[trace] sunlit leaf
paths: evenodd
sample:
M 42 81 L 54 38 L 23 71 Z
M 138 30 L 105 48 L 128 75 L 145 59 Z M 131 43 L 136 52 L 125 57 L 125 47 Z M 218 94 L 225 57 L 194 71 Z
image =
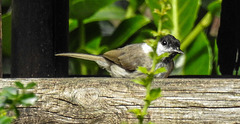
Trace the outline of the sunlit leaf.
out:
M 16 88 L 12 87 L 5 87 L 4 89 L 3 87 L 2 94 L 0 94 L 9 98 L 15 98 L 17 95 L 18 94 L 18 90 Z
M 155 70 L 154 75 L 161 73 L 166 72 L 166 70 L 163 66 L 162 68 L 157 68 L 159 69 Z
M 22 104 L 27 106 L 32 105 L 36 102 L 37 98 L 35 94 L 33 93 L 26 93 L 28 94 L 24 94 L 21 98 L 21 102 Z
M 190 32 L 194 25 L 195 20 L 196 20 L 199 7 L 199 0 L 169 0 L 171 5 L 171 9 L 168 11 L 166 16 L 165 19 L 167 19 L 163 24 L 163 28 L 170 29 L 171 34 L 181 41 L 182 39 L 186 37 L 189 32 Z M 147 4 L 150 8 L 152 12 L 155 24 L 157 26 L 159 21 L 158 20 L 160 19 L 158 14 L 154 13 L 155 8 L 156 9 L 161 10 L 161 7 L 159 3 L 161 1 L 157 0 L 146 0 Z
M 78 28 L 78 23 L 77 19 L 72 19 L 71 17 L 69 20 L 69 32 L 70 32 Z
M 132 81 L 138 84 L 142 85 L 146 87 L 147 86 L 149 82 L 145 81 L 147 80 L 143 78 L 139 78 L 137 79 L 133 79 Z
M 181 41 L 187 36 L 192 29 L 194 25 L 196 18 L 197 20 L 197 14 L 200 6 L 199 2 L 200 4 L 199 0 L 170 0 L 172 5 L 172 8 L 168 14 L 168 17 L 169 15 L 171 21 L 166 21 L 168 22 L 172 22 L 172 27 L 166 25 L 168 29 L 171 29 L 171 34 L 175 36 L 175 37 Z
M 155 88 L 157 89 L 151 89 L 149 94 L 147 95 L 145 100 L 150 101 L 151 101 L 155 100 L 161 96 L 161 89 L 159 88 Z
M 148 122 L 148 124 L 156 124 L 153 122 Z
M 137 69 L 137 71 L 141 72 L 145 74 L 148 74 L 149 72 L 146 67 L 142 67 L 140 65 Z
M 139 115 L 141 115 L 142 114 L 141 109 L 129 109 L 131 110 L 127 110 L 132 113 L 133 113 L 138 116 Z

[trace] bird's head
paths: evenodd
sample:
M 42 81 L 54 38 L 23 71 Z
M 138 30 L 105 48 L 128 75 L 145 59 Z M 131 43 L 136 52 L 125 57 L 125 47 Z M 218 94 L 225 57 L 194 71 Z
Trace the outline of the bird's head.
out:
M 164 53 L 169 53 L 175 56 L 177 54 L 183 54 L 183 52 L 180 48 L 180 41 L 173 36 L 171 35 L 167 35 L 163 37 L 162 37 L 158 43 L 157 49 L 157 53 L 160 55 Z

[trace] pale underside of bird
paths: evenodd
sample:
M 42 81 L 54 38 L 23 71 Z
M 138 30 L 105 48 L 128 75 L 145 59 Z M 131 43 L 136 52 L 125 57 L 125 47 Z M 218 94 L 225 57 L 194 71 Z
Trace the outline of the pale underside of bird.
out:
M 102 55 L 94 55 L 78 53 L 64 53 L 56 54 L 56 56 L 63 56 L 76 58 L 94 61 L 101 67 L 109 72 L 112 77 L 137 78 L 136 77 L 146 76 L 142 73 L 138 71 L 137 70 L 138 66 L 146 67 L 147 69 L 151 69 L 153 60 L 150 58 L 149 53 L 153 51 L 152 48 L 145 43 L 140 43 L 138 44 L 134 44 L 128 45 L 124 47 L 113 50 L 111 50 L 107 52 Z M 180 49 L 180 42 L 172 36 L 168 35 L 164 37 L 158 42 L 157 50 L 157 54 L 160 55 L 166 52 L 170 53 L 169 57 L 164 58 L 156 65 L 156 69 L 164 66 L 167 71 L 167 72 L 157 74 L 157 75 L 154 76 L 160 78 L 165 78 L 169 76 L 169 75 L 172 71 L 174 67 L 174 64 L 173 59 L 175 55 L 179 53 L 183 53 Z

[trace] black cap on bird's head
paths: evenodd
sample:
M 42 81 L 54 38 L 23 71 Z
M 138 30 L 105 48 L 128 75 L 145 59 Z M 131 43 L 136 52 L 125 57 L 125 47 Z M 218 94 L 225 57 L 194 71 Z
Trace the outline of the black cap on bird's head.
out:
M 180 41 L 173 36 L 171 35 L 167 35 L 163 37 L 162 37 L 159 42 L 160 42 L 160 46 L 159 44 L 161 50 L 165 52 L 179 54 L 183 54 L 183 52 L 180 48 Z

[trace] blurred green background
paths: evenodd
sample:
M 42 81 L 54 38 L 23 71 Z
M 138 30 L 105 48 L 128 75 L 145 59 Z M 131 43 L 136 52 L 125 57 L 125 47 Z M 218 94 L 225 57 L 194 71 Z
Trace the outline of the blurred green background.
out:
M 98 0 L 69 0 L 69 5 L 70 9 L 69 16 L 69 52 L 94 54 L 99 55 L 109 50 L 133 43 L 140 43 L 144 40 L 153 37 L 158 25 L 159 18 L 157 12 L 162 10 L 161 0 L 101 0 L 101 2 Z M 172 75 L 220 75 L 217 64 L 217 56 L 218 52 L 216 44 L 216 39 L 218 31 L 221 5 L 221 0 L 168 0 L 170 10 L 164 20 L 163 28 L 180 40 L 181 44 L 181 48 L 185 54 L 175 58 L 175 68 Z M 3 27 L 3 70 L 5 74 L 10 74 L 11 40 L 11 0 L 2 0 L 2 7 L 3 15 L 2 19 Z M 69 75 L 107 75 L 107 72 L 99 68 L 96 63 L 83 60 L 69 59 Z

